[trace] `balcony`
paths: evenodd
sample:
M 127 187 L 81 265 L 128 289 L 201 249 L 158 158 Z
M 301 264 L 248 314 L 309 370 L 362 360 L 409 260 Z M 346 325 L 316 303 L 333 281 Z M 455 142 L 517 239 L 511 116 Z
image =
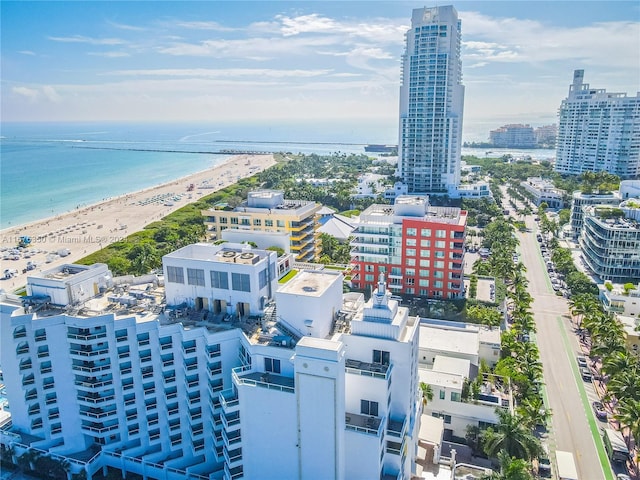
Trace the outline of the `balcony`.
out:
M 224 412 L 227 413 L 233 411 L 237 411 L 239 404 L 237 391 L 234 388 L 221 391 L 219 395 L 221 405 Z
M 236 385 L 247 385 L 260 387 L 283 392 L 291 393 L 295 393 L 294 383 L 294 379 L 292 378 L 276 374 L 270 372 L 252 371 L 250 366 L 233 368 L 232 373 L 233 380 Z
M 75 357 L 85 358 L 99 356 L 103 355 L 107 355 L 109 351 L 107 346 L 97 345 L 96 346 L 72 344 L 70 350 L 70 356 Z
M 81 403 L 86 403 L 91 405 L 96 404 L 104 403 L 115 399 L 113 392 L 103 396 L 96 394 L 80 394 L 80 392 L 77 396 L 77 400 Z
M 104 338 L 107 336 L 106 331 L 95 332 L 92 334 L 87 331 L 83 332 L 80 330 L 76 331 L 70 331 L 67 335 L 68 339 L 76 340 L 80 340 L 85 342 L 89 342 Z
M 348 373 L 388 380 L 392 367 L 391 365 L 387 365 L 375 363 L 362 362 L 357 360 L 350 359 L 346 359 L 345 364 L 345 371 Z
M 345 427 L 346 429 L 369 435 L 381 436 L 386 422 L 384 417 L 380 417 L 370 416 L 353 413 L 345 413 Z
M 93 408 L 88 408 L 80 410 L 80 415 L 88 418 L 97 419 L 106 418 L 117 414 L 117 410 L 114 406 L 111 410 L 106 410 L 99 408 Z
M 238 480 L 242 478 L 243 478 L 243 469 L 242 465 L 236 467 L 230 468 L 225 462 L 224 471 L 224 480 Z
M 223 426 L 226 430 L 230 430 L 230 427 L 238 426 L 240 423 L 240 415 L 238 411 L 232 412 L 228 414 L 222 413 L 221 418 Z
M 82 361 L 74 360 L 72 364 L 72 370 L 88 373 L 93 373 L 105 370 L 110 369 L 111 365 L 108 360 L 102 362 L 86 361 Z
M 401 419 L 394 419 L 390 418 L 388 421 L 387 430 L 387 434 L 398 438 L 403 439 L 407 431 L 407 425 L 406 416 Z
M 228 448 L 233 445 L 239 446 L 242 440 L 241 435 L 241 431 L 240 429 L 229 432 L 225 431 L 227 430 L 222 430 L 222 434 L 224 442 L 224 445 Z
M 237 463 L 242 461 L 242 449 L 238 448 L 230 451 L 224 446 L 223 454 L 227 464 L 230 466 Z

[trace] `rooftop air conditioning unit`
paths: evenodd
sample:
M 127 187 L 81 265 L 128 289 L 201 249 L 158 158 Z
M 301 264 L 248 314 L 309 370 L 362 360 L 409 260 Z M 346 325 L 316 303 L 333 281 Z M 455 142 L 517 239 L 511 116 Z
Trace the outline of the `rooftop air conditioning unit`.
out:
M 248 252 L 244 252 L 244 253 L 239 254 L 236 259 L 236 263 L 247 264 L 251 265 L 257 263 L 259 260 L 259 256 L 256 254 Z
M 223 251 L 220 256 L 219 256 L 222 261 L 230 263 L 235 263 L 236 259 L 237 253 L 232 251 Z

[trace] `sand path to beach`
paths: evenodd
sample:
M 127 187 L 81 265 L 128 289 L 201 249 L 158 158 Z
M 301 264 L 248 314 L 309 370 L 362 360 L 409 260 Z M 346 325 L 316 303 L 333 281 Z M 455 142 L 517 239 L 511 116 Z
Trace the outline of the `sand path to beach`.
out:
M 142 230 L 146 225 L 159 220 L 168 214 L 203 197 L 272 166 L 276 163 L 272 155 L 238 155 L 215 167 L 160 185 L 117 197 L 92 205 L 32 223 L 0 231 L 0 279 L 0 289 L 11 292 L 25 285 L 27 275 L 67 263 L 72 263 L 116 241 L 124 239 L 127 235 Z M 11 250 L 16 247 L 21 236 L 30 236 L 32 244 L 12 259 Z M 17 274 L 8 279 L 3 278 L 5 269 L 17 270 Z M 37 265 L 34 270 L 25 272 L 29 261 Z M 66 249 L 71 253 L 63 257 L 55 254 Z

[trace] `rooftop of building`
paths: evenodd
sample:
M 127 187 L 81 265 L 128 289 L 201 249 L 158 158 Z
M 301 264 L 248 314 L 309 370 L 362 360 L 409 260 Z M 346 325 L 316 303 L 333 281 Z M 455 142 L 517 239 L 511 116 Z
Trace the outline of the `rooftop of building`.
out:
M 256 258 L 261 259 L 266 258 L 270 253 L 264 250 L 256 249 L 252 249 L 250 245 L 246 244 L 224 243 L 226 244 L 216 245 L 208 243 L 198 243 L 185 246 L 164 256 L 164 258 L 194 260 L 231 263 L 254 263 L 248 261 Z M 243 262 L 237 261 L 242 258 Z
M 629 213 L 640 212 L 640 209 L 622 209 L 618 207 L 602 205 L 592 205 L 583 208 L 584 217 L 590 217 L 594 219 L 603 226 L 608 229 L 623 230 L 640 230 L 640 222 L 634 216 L 630 216 Z
M 637 338 L 640 337 L 640 331 L 637 330 L 640 326 L 640 319 L 633 317 L 621 315 L 617 315 L 617 318 L 621 323 L 627 337 L 633 337 Z
M 404 196 L 396 197 L 394 205 L 376 204 L 371 205 L 361 213 L 357 222 L 361 224 L 374 223 L 380 224 L 401 223 L 403 219 L 413 219 L 428 222 L 450 224 L 464 226 L 466 223 L 467 212 L 456 207 L 438 207 L 429 205 L 426 197 Z
M 290 280 L 278 288 L 278 294 L 283 294 L 302 295 L 318 297 L 322 296 L 327 290 L 332 285 L 336 282 L 342 282 L 342 276 L 340 272 L 329 271 L 325 270 L 316 270 L 314 271 L 309 270 L 299 272 Z

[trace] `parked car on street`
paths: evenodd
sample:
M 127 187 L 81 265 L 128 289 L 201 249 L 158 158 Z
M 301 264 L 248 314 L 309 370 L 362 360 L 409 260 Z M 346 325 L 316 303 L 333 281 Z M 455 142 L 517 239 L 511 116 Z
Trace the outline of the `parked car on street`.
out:
M 585 368 L 588 367 L 587 359 L 584 356 L 580 355 L 576 357 L 577 359 L 578 366 L 581 368 Z
M 580 372 L 583 380 L 587 382 L 592 382 L 593 378 L 591 372 L 588 367 L 584 367 L 580 369 Z
M 607 413 L 605 409 L 603 404 L 599 401 L 596 401 L 592 402 L 592 407 L 597 418 L 601 420 L 607 420 Z

